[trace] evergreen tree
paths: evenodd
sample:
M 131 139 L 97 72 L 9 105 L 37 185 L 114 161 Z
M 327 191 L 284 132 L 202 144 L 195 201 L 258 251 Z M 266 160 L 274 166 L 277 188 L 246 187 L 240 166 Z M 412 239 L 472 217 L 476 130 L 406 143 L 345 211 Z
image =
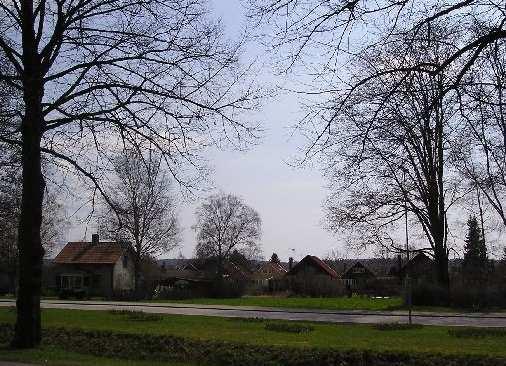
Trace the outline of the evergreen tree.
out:
M 463 264 L 464 274 L 468 279 L 482 280 L 487 273 L 488 265 L 488 257 L 487 250 L 480 226 L 476 217 L 474 216 L 470 216 L 467 223 L 468 233 L 465 241 L 464 254 L 464 260 Z
M 273 253 L 270 259 L 270 262 L 278 264 L 280 264 L 280 260 L 277 254 L 278 253 Z

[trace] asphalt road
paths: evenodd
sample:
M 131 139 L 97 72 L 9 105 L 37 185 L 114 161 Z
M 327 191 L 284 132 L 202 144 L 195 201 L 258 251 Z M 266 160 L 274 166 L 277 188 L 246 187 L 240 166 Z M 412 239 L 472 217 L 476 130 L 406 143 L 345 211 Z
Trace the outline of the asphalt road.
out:
M 380 311 L 334 311 L 290 309 L 251 307 L 182 304 L 168 303 L 115 302 L 91 301 L 43 300 L 41 304 L 42 308 L 92 310 L 100 310 L 127 309 L 149 313 L 183 315 L 194 315 L 224 317 L 262 318 L 269 319 L 297 320 L 338 323 L 366 323 L 371 324 L 378 323 L 407 322 L 407 311 L 394 311 L 390 312 Z M 506 313 L 442 313 L 414 312 L 412 322 L 427 325 L 488 327 L 506 327 Z M 4 307 L 15 306 L 15 301 L 2 299 L 0 305 Z

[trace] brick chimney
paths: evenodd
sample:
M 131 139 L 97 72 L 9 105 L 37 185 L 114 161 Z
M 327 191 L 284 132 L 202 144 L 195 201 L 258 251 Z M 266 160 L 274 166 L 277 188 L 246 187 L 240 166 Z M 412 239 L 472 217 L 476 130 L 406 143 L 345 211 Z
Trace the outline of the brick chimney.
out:
M 291 270 L 293 267 L 293 261 L 294 261 L 293 257 L 289 257 L 289 264 L 288 262 L 289 266 L 289 270 Z
M 99 244 L 99 234 L 92 234 L 92 245 L 94 246 Z

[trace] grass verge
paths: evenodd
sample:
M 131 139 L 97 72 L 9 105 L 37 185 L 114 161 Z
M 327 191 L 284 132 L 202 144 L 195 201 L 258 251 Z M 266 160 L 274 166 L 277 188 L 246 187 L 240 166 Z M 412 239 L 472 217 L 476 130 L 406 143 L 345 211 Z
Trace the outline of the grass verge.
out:
M 506 358 L 506 350 L 503 339 L 499 337 L 485 337 L 477 339 L 450 336 L 448 327 L 425 326 L 421 328 L 384 331 L 376 329 L 369 325 L 343 325 L 320 323 L 298 322 L 312 327 L 314 331 L 303 333 L 279 333 L 265 329 L 266 320 L 241 320 L 230 318 L 195 316 L 165 315 L 154 321 L 134 321 L 125 316 L 114 315 L 104 311 L 44 309 L 42 314 L 43 328 L 74 328 L 90 331 L 109 331 L 121 333 L 149 335 L 167 335 L 202 341 L 216 341 L 263 346 L 308 347 L 322 349 L 349 350 L 365 350 L 379 352 L 394 352 L 425 353 L 451 355 L 470 355 L 502 357 Z M 15 313 L 11 310 L 0 307 L 0 323 L 14 324 Z M 276 321 L 276 323 L 294 324 L 288 321 Z
M 371 298 L 364 296 L 354 296 L 350 298 L 345 297 L 331 298 L 315 298 L 293 297 L 257 296 L 247 296 L 239 298 L 218 299 L 212 298 L 201 298 L 181 300 L 155 300 L 152 302 L 161 303 L 167 302 L 178 303 L 208 305 L 248 306 L 257 307 L 289 308 L 296 309 L 340 310 L 390 310 L 402 307 L 402 299 L 398 297 L 386 298 Z

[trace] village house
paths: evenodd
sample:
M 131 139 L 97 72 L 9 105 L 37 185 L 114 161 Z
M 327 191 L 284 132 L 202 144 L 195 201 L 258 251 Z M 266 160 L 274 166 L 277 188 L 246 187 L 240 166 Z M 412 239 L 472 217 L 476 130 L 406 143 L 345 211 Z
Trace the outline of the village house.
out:
M 62 297 L 70 296 L 85 297 L 95 296 L 109 298 L 116 296 L 121 296 L 134 290 L 135 282 L 133 249 L 129 243 L 111 242 L 100 242 L 98 234 L 93 234 L 91 242 L 68 242 L 55 258 L 51 277 L 53 281 L 52 286 Z
M 269 291 L 267 292 L 277 291 L 279 287 L 279 281 L 287 274 L 287 270 L 279 263 L 277 263 L 270 261 L 259 263 L 254 270 L 251 276 L 251 282 L 254 288 L 258 290 Z
M 308 255 L 291 267 L 285 276 L 284 283 L 284 287 L 294 293 L 306 296 L 341 296 L 344 292 L 344 288 L 342 283 L 339 279 L 339 277 L 335 270 L 330 267 L 324 262 L 316 256 Z

